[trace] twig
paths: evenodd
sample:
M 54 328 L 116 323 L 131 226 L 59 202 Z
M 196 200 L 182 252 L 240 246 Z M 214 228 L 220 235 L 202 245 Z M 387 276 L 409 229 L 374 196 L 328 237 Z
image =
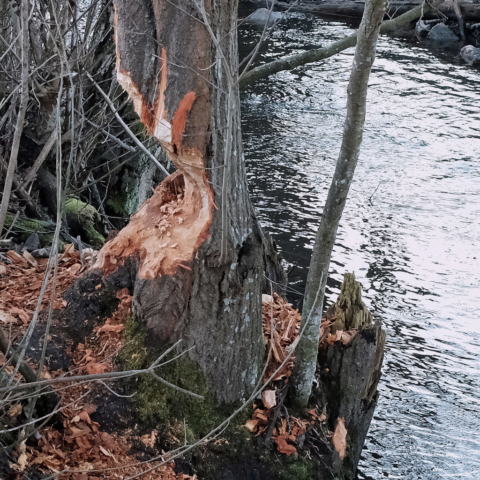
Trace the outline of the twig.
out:
M 101 94 L 111 109 L 115 116 L 117 120 L 122 126 L 127 133 L 137 145 L 157 166 L 166 176 L 170 175 L 169 173 L 158 161 L 136 136 L 125 123 L 116 110 L 113 104 L 107 95 L 95 81 L 91 75 L 87 71 L 86 75 Z

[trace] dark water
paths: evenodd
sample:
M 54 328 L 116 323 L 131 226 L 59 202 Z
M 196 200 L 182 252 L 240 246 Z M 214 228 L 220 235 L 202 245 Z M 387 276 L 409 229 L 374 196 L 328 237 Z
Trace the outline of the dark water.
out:
M 329 299 L 337 295 L 343 272 L 354 270 L 364 287 L 364 298 L 376 317 L 382 319 L 388 335 L 384 372 L 380 386 L 381 396 L 361 461 L 359 479 L 480 479 L 480 71 L 461 65 L 452 56 L 434 54 L 428 48 L 382 37 L 370 84 L 367 120 L 361 156 L 333 254 Z M 292 289 L 302 293 L 314 238 L 340 146 L 345 111 L 346 88 L 354 50 L 349 51 L 302 71 L 282 73 L 245 91 L 242 98 L 243 126 L 251 190 L 262 223 L 273 235 L 293 269 L 290 277 Z M 312 45 L 325 44 L 351 32 L 346 25 L 298 15 L 279 28 L 262 53 L 262 61 Z M 243 53 L 252 45 L 258 30 L 250 26 L 241 30 Z M 290 299 L 299 304 L 302 296 L 291 290 Z

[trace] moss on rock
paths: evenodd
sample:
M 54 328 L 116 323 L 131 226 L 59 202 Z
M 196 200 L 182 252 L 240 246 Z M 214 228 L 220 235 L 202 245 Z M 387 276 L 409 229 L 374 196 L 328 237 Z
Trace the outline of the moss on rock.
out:
M 96 230 L 96 226 L 101 220 L 100 214 L 98 212 L 93 206 L 86 203 L 75 197 L 70 197 L 65 204 L 65 212 L 69 226 L 74 230 L 81 230 L 85 236 L 86 241 L 94 247 L 100 249 L 106 239 Z
M 32 219 L 24 217 L 18 217 L 13 226 L 12 232 L 19 241 L 22 242 L 26 241 L 28 237 L 34 233 L 38 234 L 42 246 L 48 246 L 52 244 L 54 235 L 55 225 L 53 222 L 47 222 L 35 219 Z M 7 229 L 11 226 L 15 215 L 7 214 L 5 222 L 5 226 Z M 59 248 L 63 248 L 64 243 L 60 242 Z

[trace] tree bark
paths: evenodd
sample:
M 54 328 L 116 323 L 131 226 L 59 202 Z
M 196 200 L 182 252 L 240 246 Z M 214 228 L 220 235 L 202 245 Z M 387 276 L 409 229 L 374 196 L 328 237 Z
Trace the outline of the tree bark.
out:
M 119 288 L 128 287 L 133 292 L 133 315 L 148 328 L 151 345 L 159 349 L 183 339 L 182 348 L 194 347 L 189 353 L 190 359 L 198 363 L 216 402 L 231 403 L 248 396 L 257 381 L 264 354 L 262 334 L 261 297 L 265 274 L 281 284 L 285 279 L 272 243 L 263 233 L 249 199 L 241 139 L 239 90 L 228 74 L 238 70 L 236 28 L 237 0 L 219 2 L 182 0 L 174 3 L 167 0 L 115 1 L 115 33 L 118 80 L 133 101 L 135 109 L 150 134 L 156 138 L 178 170 L 163 181 L 120 233 L 103 247 L 93 268 L 75 284 L 68 296 L 69 302 L 66 314 L 75 313 L 69 329 L 85 328 L 84 320 L 101 313 L 91 305 L 104 301 Z M 205 7 L 206 15 L 201 15 L 195 3 Z M 209 19 L 210 33 L 203 19 Z
M 328 427 L 331 431 L 340 433 L 340 428 L 344 427 L 347 434 L 345 437 L 346 445 L 345 455 L 342 451 L 331 460 L 332 468 L 336 474 L 343 473 L 342 478 L 354 478 L 361 453 L 377 402 L 378 396 L 377 388 L 381 373 L 386 335 L 379 324 L 373 324 L 372 316 L 363 302 L 361 296 L 361 286 L 355 279 L 354 274 L 346 273 L 338 300 L 326 311 L 326 322 L 333 322 L 331 326 L 327 327 L 331 334 L 341 331 L 350 333 L 353 337 L 347 342 L 337 341 L 321 347 L 318 357 L 317 374 L 318 381 L 313 393 L 317 405 L 326 407 Z M 334 440 L 334 448 L 338 446 Z
M 299 342 L 296 354 L 296 362 L 292 380 L 294 386 L 295 402 L 299 407 L 305 407 L 310 397 L 317 359 L 319 338 L 323 309 L 323 301 L 330 260 L 338 228 L 353 178 L 361 146 L 365 119 L 368 82 L 375 55 L 377 41 L 386 6 L 385 0 L 369 0 L 366 5 L 364 15 L 357 34 L 358 40 L 347 94 L 347 112 L 341 149 L 316 238 L 308 275 L 302 317 L 302 327 L 308 321 L 304 334 Z

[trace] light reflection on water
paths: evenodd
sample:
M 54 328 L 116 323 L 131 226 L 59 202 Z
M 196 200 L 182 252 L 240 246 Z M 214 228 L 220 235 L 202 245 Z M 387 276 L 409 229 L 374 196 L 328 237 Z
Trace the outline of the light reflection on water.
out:
M 439 479 L 444 478 L 480 479 L 480 323 L 479 319 L 480 265 L 480 72 L 433 54 L 426 48 L 382 37 L 370 85 L 367 119 L 361 156 L 335 246 L 328 295 L 337 296 L 343 272 L 354 270 L 364 287 L 364 297 L 376 317 L 381 318 L 388 333 L 380 400 L 363 454 L 359 478 Z M 262 223 L 271 232 L 293 269 L 290 278 L 293 288 L 302 291 L 314 238 L 339 150 L 345 112 L 346 88 L 353 55 L 352 49 L 309 69 L 281 73 L 246 90 L 242 98 L 243 129 L 251 191 Z M 264 48 L 263 61 L 312 45 L 325 44 L 351 32 L 346 25 L 298 16 L 281 26 Z M 245 27 L 241 34 L 244 49 L 252 47 L 254 27 Z M 290 296 L 297 303 L 302 298 Z

